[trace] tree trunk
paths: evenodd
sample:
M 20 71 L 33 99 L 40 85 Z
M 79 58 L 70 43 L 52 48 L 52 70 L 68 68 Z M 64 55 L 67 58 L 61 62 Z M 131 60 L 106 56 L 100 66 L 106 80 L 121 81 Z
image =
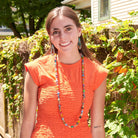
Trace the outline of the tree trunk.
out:
M 21 14 L 23 22 L 24 29 L 27 37 L 28 37 L 27 25 L 26 24 L 24 15 L 22 11 L 22 7 L 21 10 Z
M 35 32 L 34 23 L 34 19 L 30 14 L 29 19 L 29 27 L 30 35 L 33 35 Z
M 16 28 L 16 26 L 14 22 L 13 22 L 11 23 L 10 23 L 8 27 L 11 29 L 16 37 L 21 38 L 21 36 L 19 32 Z

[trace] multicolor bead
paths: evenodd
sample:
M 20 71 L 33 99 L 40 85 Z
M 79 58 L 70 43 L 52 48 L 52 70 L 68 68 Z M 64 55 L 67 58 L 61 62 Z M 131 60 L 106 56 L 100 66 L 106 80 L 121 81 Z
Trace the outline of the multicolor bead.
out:
M 82 60 L 81 65 L 82 63 L 82 103 L 81 108 L 80 115 L 78 119 L 78 120 L 75 125 L 69 125 L 66 123 L 62 113 L 60 101 L 60 97 L 59 84 L 58 70 L 57 59 L 57 54 L 55 57 L 55 61 L 54 59 L 55 63 L 55 70 L 56 76 L 55 74 L 56 78 L 56 84 L 57 92 L 58 102 L 58 106 L 60 114 L 61 120 L 63 121 L 64 125 L 70 128 L 73 128 L 79 125 L 81 119 L 84 111 L 84 106 L 85 92 L 84 76 L 84 56 L 83 55 L 81 56 Z

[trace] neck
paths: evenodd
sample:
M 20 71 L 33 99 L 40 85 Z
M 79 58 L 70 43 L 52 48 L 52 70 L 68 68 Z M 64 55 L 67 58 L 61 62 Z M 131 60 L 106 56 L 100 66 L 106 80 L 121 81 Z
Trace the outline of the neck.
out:
M 81 56 L 78 50 L 78 53 L 67 53 L 69 54 L 58 53 L 58 61 L 65 64 L 71 64 L 75 63 L 81 59 Z

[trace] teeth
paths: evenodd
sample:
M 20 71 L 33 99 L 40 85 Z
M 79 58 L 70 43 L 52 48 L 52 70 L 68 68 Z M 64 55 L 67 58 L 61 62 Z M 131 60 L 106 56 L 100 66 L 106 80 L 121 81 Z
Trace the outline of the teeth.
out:
M 65 46 L 69 44 L 71 42 L 68 42 L 60 45 Z

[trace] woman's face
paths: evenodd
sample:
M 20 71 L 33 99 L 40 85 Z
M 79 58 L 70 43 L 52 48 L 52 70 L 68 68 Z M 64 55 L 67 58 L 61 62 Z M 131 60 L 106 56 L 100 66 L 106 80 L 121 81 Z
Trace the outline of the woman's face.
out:
M 80 37 L 81 33 L 81 28 L 78 28 L 73 21 L 69 18 L 61 15 L 61 16 L 56 17 L 53 21 L 50 28 L 50 36 L 49 34 L 51 42 L 58 50 L 58 53 L 63 52 L 74 52 L 75 49 L 77 53 L 78 51 L 78 37 Z

